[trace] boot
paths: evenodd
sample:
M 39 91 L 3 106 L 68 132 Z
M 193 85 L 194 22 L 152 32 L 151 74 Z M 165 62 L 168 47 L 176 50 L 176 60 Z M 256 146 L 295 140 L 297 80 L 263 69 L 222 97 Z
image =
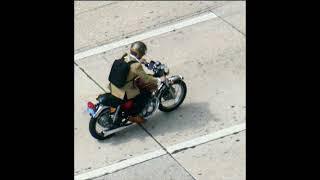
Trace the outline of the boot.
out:
M 130 121 L 136 123 L 140 123 L 138 124 L 143 123 L 144 123 L 144 118 L 138 115 L 136 116 L 131 116 L 127 119 Z

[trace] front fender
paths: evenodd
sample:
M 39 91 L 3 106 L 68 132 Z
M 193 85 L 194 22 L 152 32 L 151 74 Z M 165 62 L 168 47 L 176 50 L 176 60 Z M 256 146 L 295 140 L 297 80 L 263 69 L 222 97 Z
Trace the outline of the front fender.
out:
M 176 82 L 184 79 L 183 76 L 179 75 L 175 75 L 168 78 L 168 79 L 171 84 L 176 83 Z

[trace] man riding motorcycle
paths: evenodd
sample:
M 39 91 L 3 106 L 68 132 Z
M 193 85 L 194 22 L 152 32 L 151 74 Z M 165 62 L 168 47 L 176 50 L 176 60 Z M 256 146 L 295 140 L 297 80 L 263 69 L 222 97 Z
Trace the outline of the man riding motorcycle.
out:
M 139 108 L 143 107 L 146 96 L 158 87 L 165 78 L 166 77 L 156 78 L 151 75 L 147 74 L 143 67 L 147 61 L 142 58 L 146 53 L 147 49 L 146 45 L 142 41 L 137 41 L 131 45 L 129 54 L 125 53 L 122 57 L 124 61 L 128 63 L 133 61 L 137 61 L 137 63 L 131 63 L 129 72 L 127 76 L 127 83 L 121 88 L 119 88 L 110 82 L 108 87 L 112 95 L 117 98 L 127 101 L 133 98 L 136 103 L 135 111 L 139 113 Z M 128 120 L 132 122 L 139 123 L 143 123 L 145 119 L 136 113 L 132 113 L 135 115 L 130 116 Z

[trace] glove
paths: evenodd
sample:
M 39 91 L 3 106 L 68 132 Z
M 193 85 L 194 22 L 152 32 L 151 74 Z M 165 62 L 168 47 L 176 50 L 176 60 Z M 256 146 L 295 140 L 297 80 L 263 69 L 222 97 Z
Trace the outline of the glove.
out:
M 167 79 L 166 76 L 161 76 L 163 77 L 160 77 L 161 82 L 163 82 Z

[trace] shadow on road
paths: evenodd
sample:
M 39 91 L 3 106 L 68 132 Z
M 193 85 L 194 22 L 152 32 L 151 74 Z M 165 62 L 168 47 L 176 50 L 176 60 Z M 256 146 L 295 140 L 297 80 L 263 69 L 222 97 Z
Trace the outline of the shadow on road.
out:
M 221 121 L 211 113 L 209 109 L 209 103 L 205 102 L 199 103 L 182 104 L 179 108 L 172 112 L 167 113 L 159 111 L 147 122 L 143 125 L 155 138 L 158 136 L 164 136 L 167 134 L 176 134 L 185 130 L 200 129 L 204 129 L 207 125 L 209 121 Z M 109 139 L 99 142 L 103 143 L 107 143 L 113 145 L 118 145 L 134 139 L 138 139 L 140 141 L 145 141 L 145 138 L 150 136 L 146 133 L 137 133 L 142 129 L 137 125 L 119 132 Z
M 161 112 L 158 113 L 147 123 L 143 126 L 149 131 L 150 131 L 153 136 L 164 135 L 167 133 L 177 133 L 184 130 L 189 129 L 197 129 L 205 127 L 209 121 L 220 121 L 209 111 L 209 103 L 205 102 L 197 103 L 183 104 L 181 107 L 174 111 L 169 113 Z

